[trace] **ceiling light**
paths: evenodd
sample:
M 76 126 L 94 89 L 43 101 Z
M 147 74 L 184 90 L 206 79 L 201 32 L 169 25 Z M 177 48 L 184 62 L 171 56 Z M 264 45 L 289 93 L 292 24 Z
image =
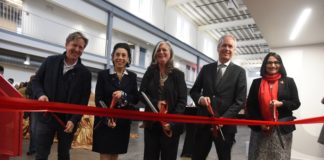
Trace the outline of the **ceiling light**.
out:
M 24 62 L 25 65 L 30 65 L 30 56 L 26 56 L 26 60 Z
M 309 16 L 312 10 L 311 8 L 307 8 L 303 10 L 297 21 L 297 22 L 294 27 L 290 35 L 289 40 L 291 40 L 291 41 L 296 39 L 296 38 L 300 32 L 302 28 Z

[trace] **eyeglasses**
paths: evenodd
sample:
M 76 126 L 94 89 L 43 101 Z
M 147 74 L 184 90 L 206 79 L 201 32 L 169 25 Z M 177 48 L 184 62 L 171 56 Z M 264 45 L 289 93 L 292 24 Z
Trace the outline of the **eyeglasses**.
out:
M 274 65 L 272 64 L 276 65 L 278 65 L 282 64 L 278 61 L 269 61 L 265 64 L 270 65 Z

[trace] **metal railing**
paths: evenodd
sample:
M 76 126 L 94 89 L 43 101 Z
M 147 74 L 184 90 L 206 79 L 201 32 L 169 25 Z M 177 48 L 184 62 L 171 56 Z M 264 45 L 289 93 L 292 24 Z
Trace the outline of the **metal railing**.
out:
M 64 24 L 64 22 L 60 22 L 51 18 L 47 17 L 44 15 L 38 15 L 26 10 L 24 10 L 4 1 L 0 1 L 0 28 L 20 34 L 46 41 L 47 42 L 63 46 L 65 46 L 65 39 L 70 32 L 80 31 L 77 25 L 73 26 L 69 26 Z M 89 39 L 88 45 L 84 51 L 86 52 L 102 56 L 105 56 L 106 38 L 102 37 L 94 33 L 90 33 L 86 31 L 81 31 Z

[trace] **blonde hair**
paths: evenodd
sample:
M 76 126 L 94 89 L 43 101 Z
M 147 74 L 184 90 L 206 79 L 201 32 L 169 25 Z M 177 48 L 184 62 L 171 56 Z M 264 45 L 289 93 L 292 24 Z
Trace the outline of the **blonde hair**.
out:
M 174 53 L 170 42 L 168 41 L 161 41 L 157 43 L 153 51 L 152 57 L 151 66 L 156 65 L 157 65 L 156 55 L 157 51 L 159 48 L 161 44 L 165 44 L 169 46 L 170 54 L 170 58 L 167 63 L 166 65 L 167 69 L 166 68 L 167 73 L 171 73 L 172 71 L 173 68 L 174 70 L 174 60 L 173 62 Z

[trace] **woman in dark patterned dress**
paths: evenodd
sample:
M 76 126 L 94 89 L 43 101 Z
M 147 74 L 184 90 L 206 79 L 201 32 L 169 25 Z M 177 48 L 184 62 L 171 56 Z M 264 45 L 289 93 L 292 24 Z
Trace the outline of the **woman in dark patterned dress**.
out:
M 261 68 L 261 78 L 253 80 L 250 90 L 247 102 L 247 113 L 248 119 L 261 120 L 273 121 L 277 120 L 282 121 L 289 121 L 295 119 L 292 111 L 298 109 L 300 105 L 297 88 L 293 78 L 288 77 L 281 58 L 278 54 L 271 52 L 264 58 Z M 295 125 L 275 126 L 260 125 L 262 126 L 250 126 L 251 130 L 248 160 L 290 160 L 292 140 L 293 136 L 292 132 L 295 130 Z

